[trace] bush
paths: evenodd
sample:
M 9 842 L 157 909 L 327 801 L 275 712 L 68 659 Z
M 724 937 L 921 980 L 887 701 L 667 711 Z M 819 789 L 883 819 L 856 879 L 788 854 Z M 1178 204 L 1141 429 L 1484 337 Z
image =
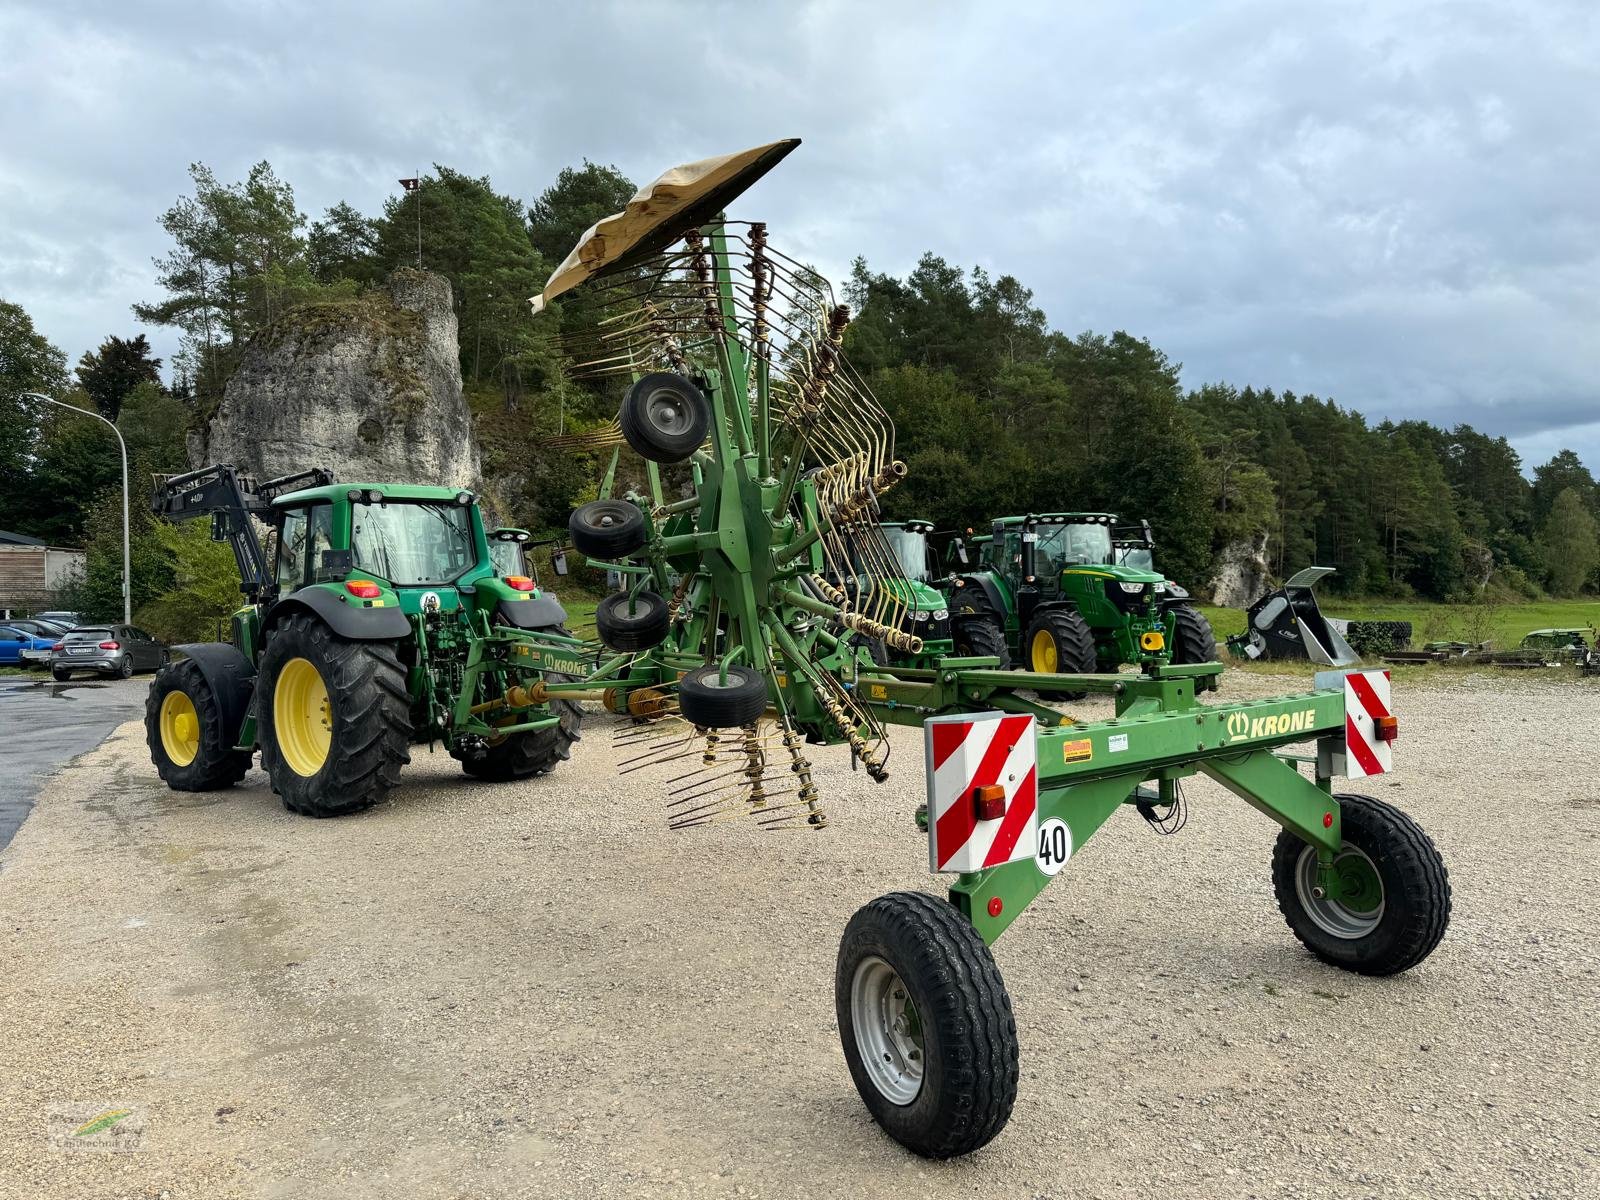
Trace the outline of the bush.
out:
M 172 562 L 173 586 L 138 609 L 137 623 L 157 637 L 169 643 L 216 641 L 228 618 L 241 605 L 240 578 L 230 545 L 211 540 L 207 523 L 198 520 L 181 526 L 158 522 L 152 529 L 153 537 Z

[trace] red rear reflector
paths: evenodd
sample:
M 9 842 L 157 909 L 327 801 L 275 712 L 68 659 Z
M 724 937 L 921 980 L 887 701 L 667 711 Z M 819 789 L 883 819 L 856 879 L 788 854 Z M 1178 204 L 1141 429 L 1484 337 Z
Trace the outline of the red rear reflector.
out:
M 973 797 L 976 820 L 994 820 L 1003 817 L 1005 809 L 1005 790 L 1002 785 L 994 784 L 974 788 Z
M 1003 910 L 1003 900 L 998 896 L 994 896 L 988 901 L 987 908 L 988 914 L 992 917 L 998 917 Z
M 533 581 L 530 577 L 518 575 L 504 577 L 506 583 L 515 590 L 522 591 L 531 591 L 535 588 Z
M 1376 735 L 1381 740 L 1387 743 L 1393 743 L 1398 737 L 1398 719 L 1392 715 L 1376 717 L 1374 721 Z
M 348 593 L 355 597 L 363 599 L 375 599 L 381 594 L 380 586 L 376 582 L 361 580 L 350 580 L 344 585 Z
M 1323 819 L 1324 828 L 1331 828 L 1333 823 L 1333 812 L 1325 812 Z
M 105 650 L 116 650 L 120 648 L 119 642 L 113 641 L 104 641 L 98 644 L 98 648 Z

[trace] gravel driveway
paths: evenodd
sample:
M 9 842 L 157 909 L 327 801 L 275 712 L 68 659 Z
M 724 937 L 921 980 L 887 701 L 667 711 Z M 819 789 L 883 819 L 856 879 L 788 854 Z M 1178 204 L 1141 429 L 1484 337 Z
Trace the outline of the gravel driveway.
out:
M 1456 910 L 1446 942 L 1418 971 L 1365 981 L 1318 965 L 1295 943 L 1273 905 L 1267 871 L 1273 827 L 1206 781 L 1188 784 L 1192 818 L 1178 837 L 1157 839 L 1131 813 L 1112 821 L 995 949 L 1017 1009 L 1024 1081 L 1012 1124 L 988 1149 L 941 1165 L 914 1159 L 875 1130 L 851 1086 L 836 1039 L 831 980 L 839 932 L 856 906 L 892 888 L 937 889 L 911 818 L 922 791 L 918 733 L 898 732 L 892 782 L 875 788 L 837 752 L 818 753 L 830 829 L 762 835 L 747 821 L 670 835 L 662 827 L 662 771 L 617 778 L 611 718 L 593 717 L 573 762 L 531 785 L 474 784 L 445 756 L 419 747 L 395 802 L 365 816 L 322 822 L 288 816 L 256 772 L 230 794 L 181 796 L 154 781 L 136 724 L 56 777 L 0 864 L 0 1009 L 9 1021 L 0 1084 L 0 1197 L 726 1196 L 1576 1197 L 1600 1195 L 1599 939 L 1600 685 L 1487 674 L 1398 686 L 1400 770 L 1373 790 L 1416 814 L 1446 855 Z M 64 1105 L 133 1110 L 143 1140 L 127 1155 L 53 1148 L 48 1114 Z M 1229 691 L 1265 695 L 1304 685 L 1231 671 Z

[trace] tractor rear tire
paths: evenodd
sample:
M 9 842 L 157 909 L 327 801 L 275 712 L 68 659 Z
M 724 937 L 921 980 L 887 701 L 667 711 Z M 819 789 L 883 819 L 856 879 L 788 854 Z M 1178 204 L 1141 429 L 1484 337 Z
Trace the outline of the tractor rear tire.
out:
M 581 738 L 582 708 L 576 701 L 551 699 L 548 706 L 561 723 L 548 729 L 513 734 L 490 746 L 476 758 L 452 750 L 452 754 L 460 760 L 465 773 L 475 778 L 495 782 L 513 781 L 546 774 L 560 763 L 570 759 L 571 745 Z M 562 673 L 545 672 L 543 677 L 549 681 L 572 682 L 577 677 Z M 572 637 L 565 627 L 555 626 L 529 631 Z
M 646 538 L 645 514 L 635 505 L 623 500 L 603 499 L 586 503 L 574 510 L 569 519 L 569 534 L 574 547 L 587 557 L 603 560 L 615 560 L 634 553 L 644 546 Z
M 1023 638 L 1022 649 L 1025 670 L 1037 673 L 1086 674 L 1096 672 L 1097 656 L 1093 632 L 1081 614 L 1070 609 L 1050 609 L 1035 616 Z M 1077 700 L 1085 697 L 1088 692 L 1065 692 L 1052 691 L 1038 693 L 1045 699 Z
M 991 657 L 999 659 L 999 670 L 1010 670 L 1013 666 L 1003 630 L 995 619 L 984 617 L 966 617 L 955 622 L 953 629 L 954 654 L 959 657 Z
M 730 664 L 727 668 L 727 683 L 721 683 L 721 667 L 715 663 L 689 671 L 679 682 L 679 703 L 681 716 L 692 725 L 708 728 L 736 728 L 756 722 L 766 710 L 768 703 L 767 680 L 754 668 L 741 664 Z
M 1170 661 L 1175 664 L 1193 664 L 1217 661 L 1217 649 L 1214 632 L 1208 620 L 1192 605 L 1185 604 L 1173 607 L 1175 619 Z
M 1272 879 L 1278 905 L 1293 933 L 1318 959 L 1342 969 L 1370 976 L 1390 976 L 1419 964 L 1437 947 L 1445 932 L 1451 912 L 1451 894 L 1447 870 L 1434 843 L 1409 815 L 1374 798 L 1353 794 L 1335 795 L 1340 805 L 1344 848 L 1335 864 L 1340 876 L 1333 892 L 1318 899 L 1312 890 L 1317 880 L 1315 849 L 1287 830 L 1279 833 L 1272 860 Z
M 946 901 L 916 891 L 885 894 L 858 910 L 846 927 L 837 957 L 835 991 L 838 1028 L 851 1076 L 872 1117 L 888 1135 L 917 1155 L 944 1160 L 975 1151 L 993 1139 L 1009 1121 L 1019 1086 L 1019 1045 L 1011 1001 L 990 951 L 970 922 Z
M 651 649 L 665 640 L 669 627 L 670 606 L 667 600 L 654 591 L 646 590 L 632 596 L 626 591 L 613 593 L 602 600 L 596 609 L 595 622 L 598 635 L 605 646 L 620 652 L 633 652 Z
M 317 818 L 347 815 L 370 807 L 384 798 L 408 761 L 412 728 L 405 670 L 391 642 L 343 640 L 310 614 L 289 616 L 269 634 L 260 660 L 257 710 L 263 763 L 275 791 L 290 811 Z
M 644 458 L 663 464 L 681 463 L 690 457 L 705 441 L 711 414 L 710 404 L 697 386 L 684 376 L 669 372 L 654 372 L 641 377 L 628 391 L 619 410 L 619 423 L 625 442 Z
M 145 723 L 148 747 L 158 775 L 173 791 L 204 792 L 226 789 L 241 781 L 251 766 L 252 753 L 236 750 L 224 733 L 221 704 L 195 661 L 185 660 L 158 671 L 147 693 Z

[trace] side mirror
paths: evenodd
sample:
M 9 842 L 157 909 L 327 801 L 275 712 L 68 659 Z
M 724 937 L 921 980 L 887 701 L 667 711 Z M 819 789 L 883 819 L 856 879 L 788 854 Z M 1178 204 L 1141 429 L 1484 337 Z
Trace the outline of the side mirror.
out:
M 552 567 L 557 577 L 565 577 L 569 572 L 565 550 L 559 549 L 552 553 Z
M 957 538 L 953 543 L 953 547 L 957 559 L 963 565 L 970 565 L 970 560 L 965 540 Z

